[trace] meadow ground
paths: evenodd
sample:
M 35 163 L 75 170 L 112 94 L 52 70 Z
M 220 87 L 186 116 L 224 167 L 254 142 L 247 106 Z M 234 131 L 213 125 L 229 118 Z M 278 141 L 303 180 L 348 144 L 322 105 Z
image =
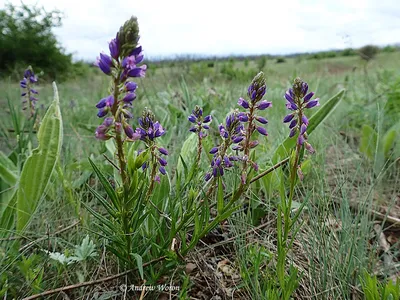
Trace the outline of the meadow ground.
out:
M 358 56 L 314 60 L 288 58 L 282 64 L 268 59 L 262 70 L 266 76 L 268 88 L 266 98 L 274 104 L 267 112 L 269 136 L 260 140 L 262 150 L 258 161 L 261 169 L 270 163 L 273 152 L 288 135 L 288 129 L 282 122 L 286 109 L 283 95 L 297 76 L 308 82 L 310 88 L 320 99 L 321 105 L 341 90 L 346 89 L 345 96 L 337 107 L 309 138 L 317 154 L 306 157 L 305 178 L 296 188 L 294 207 L 306 201 L 300 220 L 302 226 L 295 239 L 289 257 L 300 273 L 300 284 L 293 296 L 297 299 L 360 299 L 364 297 L 360 281 L 365 271 L 382 279 L 399 277 L 400 179 L 400 143 L 395 144 L 382 161 L 379 145 L 389 130 L 394 129 L 400 138 L 400 51 L 391 53 L 381 53 L 366 65 Z M 95 139 L 94 132 L 100 122 L 96 115 L 96 103 L 107 94 L 108 80 L 93 69 L 93 75 L 58 84 L 64 128 L 64 138 L 60 162 L 61 171 L 52 177 L 48 190 L 23 237 L 17 237 L 20 249 L 10 258 L 14 246 L 9 236 L 0 242 L 0 282 L 9 289 L 8 296 L 14 294 L 21 298 L 43 291 L 82 282 L 104 278 L 120 271 L 118 261 L 105 248 L 105 240 L 99 235 L 94 219 L 79 202 L 85 202 L 95 208 L 99 208 L 89 191 L 87 185 L 103 193 L 86 158 L 91 157 L 98 165 L 107 165 L 102 154 L 111 155 L 104 143 Z M 276 191 L 270 187 L 272 181 L 260 180 L 248 191 L 246 204 L 229 219 L 200 241 L 197 247 L 189 253 L 183 262 L 157 281 L 179 287 L 180 291 L 148 292 L 147 299 L 168 299 L 172 297 L 200 299 L 266 299 L 276 248 Z M 245 95 L 252 78 L 260 71 L 255 61 L 180 62 L 173 63 L 151 64 L 146 77 L 141 79 L 133 110 L 135 126 L 143 108 L 150 107 L 167 132 L 161 141 L 169 151 L 167 170 L 172 179 L 176 170 L 183 145 L 189 135 L 187 117 L 196 104 L 213 117 L 213 130 L 236 107 L 238 98 Z M 13 126 L 7 100 L 18 110 L 21 106 L 20 89 L 17 83 L 3 80 L 0 84 L 1 122 L 0 148 L 4 153 L 9 154 L 18 142 L 12 131 Z M 115 280 L 96 284 L 56 294 L 55 299 L 121 299 L 124 293 L 120 285 L 128 283 L 126 276 Z M 72 265 L 58 263 L 47 252 L 71 253 L 77 245 L 81 245 L 87 234 L 95 245 L 92 256 Z M 39 88 L 38 114 L 40 119 L 53 98 L 51 84 L 40 81 Z M 365 124 L 376 131 L 375 145 L 371 151 Z M 141 292 L 130 294 L 139 299 Z M 205 164 L 198 172 L 203 174 L 206 168 Z M 174 194 L 174 178 L 170 191 Z

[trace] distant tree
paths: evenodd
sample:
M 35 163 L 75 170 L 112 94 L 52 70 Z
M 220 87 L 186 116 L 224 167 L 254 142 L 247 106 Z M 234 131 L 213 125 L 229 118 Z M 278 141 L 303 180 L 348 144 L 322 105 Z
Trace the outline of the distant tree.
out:
M 0 10 L 0 70 L 5 73 L 10 73 L 16 69 L 24 69 L 27 65 L 31 65 L 36 71 L 44 71 L 44 76 L 54 78 L 62 76 L 66 77 L 72 66 L 72 56 L 65 53 L 64 49 L 61 47 L 52 31 L 53 28 L 61 26 L 62 14 L 56 10 L 49 12 L 35 6 L 28 6 L 24 4 L 20 6 L 15 6 L 11 4 L 6 4 L 5 8 Z
M 364 60 L 367 62 L 375 58 L 375 57 L 379 51 L 379 48 L 375 46 L 371 45 L 367 45 L 359 49 L 359 56 Z
M 247 67 L 249 66 L 249 59 L 246 57 L 244 61 L 244 66 Z
M 285 63 L 286 61 L 287 60 L 283 57 L 279 57 L 278 59 L 277 57 L 276 63 Z
M 395 52 L 396 50 L 396 48 L 394 46 L 389 45 L 385 46 L 382 50 L 382 52 L 388 53 Z
M 354 49 L 350 48 L 346 48 L 348 49 L 344 49 L 341 53 L 342 56 L 352 56 L 357 55 L 357 53 Z

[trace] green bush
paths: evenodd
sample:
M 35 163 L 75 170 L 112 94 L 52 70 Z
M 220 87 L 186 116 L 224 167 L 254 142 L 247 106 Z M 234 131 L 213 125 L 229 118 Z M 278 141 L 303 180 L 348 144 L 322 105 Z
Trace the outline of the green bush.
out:
M 375 57 L 379 51 L 379 48 L 375 46 L 371 45 L 367 45 L 359 49 L 359 54 L 362 59 L 368 62 L 369 61 L 375 58 Z
M 0 10 L 0 45 L 0 69 L 2 73 L 9 74 L 15 71 L 21 71 L 29 64 L 36 70 L 44 72 L 44 76 L 54 79 L 65 78 L 72 66 L 72 56 L 69 54 L 65 54 L 64 50 L 59 44 L 52 30 L 53 28 L 61 26 L 62 14 L 56 10 L 48 12 L 36 6 L 31 7 L 24 4 L 20 6 L 15 6 L 11 4 L 6 4 L 5 8 Z

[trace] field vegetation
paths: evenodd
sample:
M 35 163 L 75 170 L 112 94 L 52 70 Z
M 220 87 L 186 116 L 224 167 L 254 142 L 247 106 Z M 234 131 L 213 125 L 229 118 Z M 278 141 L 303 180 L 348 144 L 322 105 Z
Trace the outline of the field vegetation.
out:
M 107 116 L 121 124 L 100 132 L 99 125 L 107 121 L 96 116 L 99 100 L 119 89 L 118 82 L 126 68 L 120 59 L 137 46 L 126 33 L 137 25 L 132 18 L 119 30 L 119 40 L 132 44 L 129 49 L 120 47 L 111 72 L 82 63 L 74 65 L 70 60 L 71 76 L 63 75 L 53 84 L 56 72 L 37 62 L 3 66 L 0 84 L 0 222 L 0 296 L 6 299 L 256 299 L 400 299 L 399 231 L 400 227 L 400 52 L 396 47 L 350 49 L 283 57 L 264 56 L 147 61 L 146 76 L 132 76 L 137 84 L 136 94 L 130 116 L 118 116 L 112 107 Z M 299 82 L 300 77 L 319 100 L 320 105 L 306 110 L 309 123 L 304 144 L 299 144 L 297 136 L 288 139 L 290 130 L 283 120 L 289 112 L 286 106 L 285 92 L 292 87 L 296 93 Z M 228 150 L 233 166 L 225 168 L 224 176 L 215 165 L 222 150 L 214 148 L 229 142 L 219 124 L 230 130 L 227 118 L 231 113 L 258 144 L 243 160 L 246 150 Z M 268 119 L 268 124 L 253 129 L 235 111 L 252 115 L 240 99 L 259 105 L 258 115 Z M 19 95 L 33 86 L 38 93 L 34 109 L 30 109 L 31 100 Z M 15 80 L 17 74 L 32 85 L 21 89 L 21 83 Z M 260 106 L 264 99 L 273 104 L 266 109 Z M 203 127 L 190 130 L 199 119 Z M 150 129 L 158 130 L 159 135 L 151 136 Z M 258 97 L 264 85 L 267 93 Z M 190 121 L 191 115 L 197 118 L 194 125 Z M 138 66 L 140 53 L 134 54 Z M 316 151 L 306 151 L 309 144 Z M 232 157 L 240 156 L 239 163 Z

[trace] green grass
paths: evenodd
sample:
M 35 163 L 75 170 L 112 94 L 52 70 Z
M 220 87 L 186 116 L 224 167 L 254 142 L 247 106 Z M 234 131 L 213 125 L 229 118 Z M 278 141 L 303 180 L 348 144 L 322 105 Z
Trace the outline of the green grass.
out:
M 347 89 L 346 96 L 331 116 L 309 138 L 317 152 L 313 157 L 308 156 L 310 164 L 303 182 L 296 188 L 295 203 L 307 202 L 301 220 L 303 225 L 295 240 L 293 249 L 289 254 L 290 259 L 299 269 L 302 279 L 294 297 L 301 299 L 361 299 L 363 294 L 359 276 L 365 270 L 382 278 L 389 277 L 399 272 L 397 242 L 391 244 L 392 265 L 384 263 L 388 253 L 383 253 L 374 229 L 375 222 L 371 210 L 378 207 L 397 208 L 400 183 L 398 163 L 379 176 L 373 173 L 373 162 L 366 160 L 358 149 L 362 124 L 368 124 L 377 129 L 380 118 L 385 118 L 384 108 L 393 84 L 400 75 L 400 52 L 380 54 L 364 68 L 364 63 L 357 57 L 341 57 L 319 60 L 299 60 L 291 57 L 279 65 L 273 60 L 267 60 L 265 70 L 268 89 L 266 98 L 273 103 L 273 108 L 267 112 L 269 137 L 261 140 L 265 154 L 261 158 L 260 168 L 264 169 L 271 158 L 267 155 L 287 137 L 288 131 L 281 121 L 286 111 L 283 95 L 297 75 L 306 81 L 323 103 L 343 88 Z M 101 187 L 92 175 L 92 171 L 87 158 L 91 157 L 103 170 L 110 170 L 101 155 L 107 151 L 104 144 L 94 138 L 94 130 L 100 124 L 95 106 L 99 99 L 107 95 L 108 79 L 93 70 L 92 76 L 58 84 L 64 127 L 64 142 L 61 154 L 61 169 L 64 174 L 64 182 L 58 174 L 53 174 L 50 187 L 24 237 L 18 237 L 18 242 L 0 241 L 0 281 L 10 287 L 8 297 L 14 293 L 20 297 L 58 287 L 108 276 L 119 271 L 118 262 L 104 248 L 106 241 L 97 232 L 93 219 L 82 205 L 79 209 L 80 220 L 69 197 L 96 207 L 96 202 L 87 189 L 86 182 L 101 192 Z M 201 291 L 208 297 L 218 294 L 227 297 L 232 294 L 243 299 L 267 299 L 269 289 L 268 282 L 276 250 L 276 204 L 280 195 L 270 191 L 261 181 L 250 195 L 249 204 L 214 233 L 214 238 L 208 237 L 187 257 L 187 261 L 199 263 L 188 283 L 183 272 L 185 265 L 176 268 L 166 280 L 186 288 L 180 291 L 194 297 Z M 234 62 L 232 68 L 243 73 L 236 79 L 220 72 L 226 62 L 217 62 L 212 69 L 200 62 L 188 63 L 184 66 L 150 68 L 147 77 L 139 80 L 138 96 L 134 103 L 134 126 L 144 107 L 150 107 L 168 132 L 161 141 L 171 154 L 168 159 L 169 173 L 174 173 L 182 146 L 188 135 L 187 116 L 197 103 L 214 116 L 214 126 L 222 121 L 227 113 L 237 107 L 237 99 L 245 94 L 249 83 L 257 72 L 257 62 L 251 61 L 246 69 L 243 62 Z M 9 100 L 18 110 L 21 104 L 18 83 L 3 81 L 0 85 L 0 103 L 5 109 L 0 110 L 0 148 L 8 155 L 17 141 L 9 129 L 14 128 L 6 105 Z M 61 266 L 47 256 L 44 250 L 70 254 L 88 233 L 95 244 L 97 254 L 73 266 Z M 80 299 L 108 293 L 117 300 L 121 295 L 117 287 L 125 281 L 121 279 L 113 284 L 93 286 L 75 290 L 71 299 Z M 42 118 L 53 97 L 51 83 L 39 82 L 38 115 Z M 229 261 L 229 267 L 238 277 L 222 270 L 218 263 L 225 259 Z M 76 226 L 58 235 L 51 235 L 79 220 Z M 394 228 L 379 220 L 388 237 Z M 381 126 L 388 127 L 395 124 L 392 119 Z M 22 252 L 17 250 L 31 242 Z

